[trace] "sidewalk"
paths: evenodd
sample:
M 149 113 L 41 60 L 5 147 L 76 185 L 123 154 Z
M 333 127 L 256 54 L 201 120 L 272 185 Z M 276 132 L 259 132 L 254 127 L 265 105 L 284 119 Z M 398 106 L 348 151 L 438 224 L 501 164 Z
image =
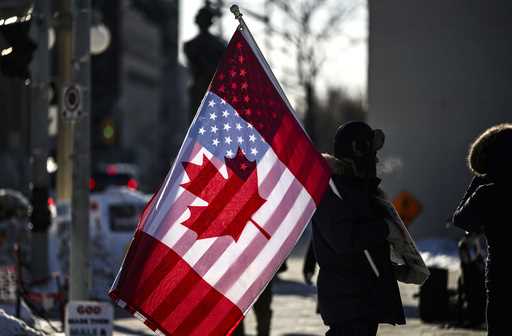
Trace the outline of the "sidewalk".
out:
M 316 307 L 315 288 L 304 284 L 302 280 L 302 259 L 291 257 L 288 261 L 288 270 L 280 275 L 280 279 L 274 287 L 275 294 L 273 299 L 272 308 L 274 313 L 272 321 L 272 329 L 271 336 L 309 336 L 324 335 L 327 329 L 323 324 L 320 316 L 315 313 Z M 422 323 L 417 317 L 408 317 L 406 326 L 399 326 L 381 325 L 378 332 L 379 336 L 459 336 L 484 336 L 487 332 L 462 329 L 453 329 L 443 328 L 439 325 L 427 324 Z M 114 336 L 126 335 L 152 335 L 154 334 L 135 318 L 124 318 L 115 320 Z M 400 284 L 400 288 L 407 316 L 416 316 L 417 300 L 412 297 L 418 290 L 417 286 Z M 254 312 L 250 312 L 244 321 L 247 335 L 256 335 Z

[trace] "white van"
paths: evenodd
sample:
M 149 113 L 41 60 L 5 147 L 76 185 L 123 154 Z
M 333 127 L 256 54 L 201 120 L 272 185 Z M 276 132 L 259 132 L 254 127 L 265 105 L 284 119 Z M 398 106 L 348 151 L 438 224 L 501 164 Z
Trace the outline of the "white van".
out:
M 101 192 L 91 193 L 90 200 L 90 248 L 92 281 L 91 286 L 91 295 L 93 299 L 106 300 L 108 291 L 118 271 L 138 223 L 139 217 L 151 196 L 123 187 L 108 188 Z M 49 264 L 51 272 L 57 272 L 61 274 L 69 274 L 69 233 L 70 217 L 69 204 L 62 204 L 57 206 L 57 216 L 49 231 Z

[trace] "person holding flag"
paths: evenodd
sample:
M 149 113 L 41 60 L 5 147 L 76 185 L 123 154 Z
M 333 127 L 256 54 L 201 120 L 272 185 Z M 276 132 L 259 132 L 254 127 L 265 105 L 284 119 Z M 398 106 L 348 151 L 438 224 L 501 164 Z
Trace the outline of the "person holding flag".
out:
M 372 130 L 365 122 L 353 121 L 338 127 L 334 141 L 334 156 L 323 154 L 329 163 L 333 173 L 331 187 L 324 196 L 313 218 L 313 246 L 316 259 L 320 267 L 317 281 L 319 311 L 324 322 L 329 328 L 327 336 L 376 336 L 379 323 L 406 324 L 398 286 L 390 259 L 390 246 L 388 242 L 389 229 L 386 219 L 387 211 L 382 205 L 381 191 L 377 188 L 380 181 L 376 176 L 377 151 L 384 145 L 384 133 L 380 130 Z
M 130 312 L 158 334 L 178 336 L 201 335 L 230 335 L 278 270 L 297 242 L 318 205 L 329 183 L 330 171 L 326 162 L 315 149 L 295 116 L 292 108 L 244 22 L 236 6 L 231 7 L 240 23 L 229 43 L 189 130 L 174 164 L 159 190 L 149 202 L 141 217 L 128 252 L 109 294 L 112 300 Z

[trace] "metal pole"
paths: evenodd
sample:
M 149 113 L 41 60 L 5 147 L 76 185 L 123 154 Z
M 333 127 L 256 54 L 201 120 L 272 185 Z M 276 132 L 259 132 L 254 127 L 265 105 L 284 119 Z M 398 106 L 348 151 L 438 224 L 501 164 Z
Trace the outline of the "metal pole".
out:
M 75 44 L 73 50 L 73 76 L 75 83 L 82 89 L 82 99 L 81 112 L 75 124 L 73 167 L 72 219 L 70 255 L 70 291 L 69 296 L 70 300 L 88 300 L 91 276 L 89 258 L 89 189 L 90 167 L 90 78 L 90 37 L 91 15 L 91 0 L 74 0 L 74 6 L 75 19 L 73 27 Z
M 72 75 L 71 62 L 72 64 L 72 23 L 71 0 L 56 0 L 56 11 L 55 15 L 56 29 L 57 78 L 57 87 L 59 102 L 58 133 L 57 140 L 57 161 L 58 165 L 57 176 L 57 199 L 59 203 L 70 202 L 72 191 L 72 161 L 73 139 L 73 124 L 67 121 L 63 117 L 63 87 L 71 81 Z
M 48 148 L 49 144 L 48 131 L 48 58 L 48 27 L 49 7 L 48 0 L 36 0 L 34 4 L 33 20 L 36 27 L 36 33 L 35 40 L 38 41 L 39 45 L 35 52 L 32 70 L 31 93 L 31 121 L 30 125 L 31 161 L 32 171 L 31 178 L 32 184 L 31 188 L 33 196 L 32 199 L 40 202 L 39 207 L 47 207 L 49 180 L 47 169 Z M 42 230 L 33 231 L 31 239 L 32 243 L 31 267 L 32 275 L 35 279 L 43 278 L 48 276 L 48 240 L 46 227 Z M 49 223 L 49 214 L 47 208 L 43 209 L 38 209 L 48 218 L 38 218 Z M 33 223 L 37 225 L 42 223 Z

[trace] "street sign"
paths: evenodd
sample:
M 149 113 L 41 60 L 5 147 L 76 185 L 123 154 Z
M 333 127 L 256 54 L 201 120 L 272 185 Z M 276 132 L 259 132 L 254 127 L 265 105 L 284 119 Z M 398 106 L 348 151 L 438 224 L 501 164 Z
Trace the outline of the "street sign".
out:
M 66 321 L 65 336 L 112 336 L 113 330 L 113 310 L 112 305 L 106 302 L 82 301 L 70 301 L 66 307 Z
M 407 226 L 421 213 L 422 209 L 422 205 L 411 193 L 406 191 L 402 191 L 394 198 L 393 203 L 399 215 L 406 226 Z
M 67 120 L 75 120 L 81 116 L 82 110 L 82 90 L 80 86 L 76 84 L 70 84 L 72 85 L 67 85 L 63 87 L 62 102 L 62 117 Z

